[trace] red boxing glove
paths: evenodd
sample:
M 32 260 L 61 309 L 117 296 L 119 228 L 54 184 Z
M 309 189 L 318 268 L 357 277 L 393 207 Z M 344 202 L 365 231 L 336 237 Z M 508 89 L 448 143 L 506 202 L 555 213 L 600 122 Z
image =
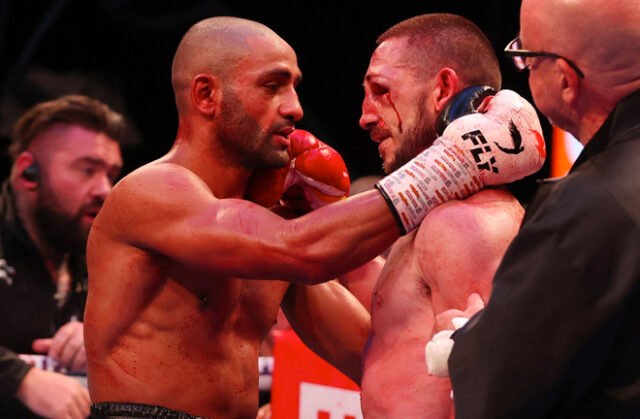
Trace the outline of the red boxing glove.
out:
M 312 210 L 347 197 L 350 185 L 350 180 L 346 166 L 340 154 L 331 147 L 319 140 L 309 132 L 302 130 L 295 130 L 289 137 L 290 141 L 288 151 L 291 159 L 288 166 L 278 169 L 259 171 L 253 174 L 248 183 L 246 198 L 265 207 L 271 207 L 279 203 L 283 206 L 300 210 Z

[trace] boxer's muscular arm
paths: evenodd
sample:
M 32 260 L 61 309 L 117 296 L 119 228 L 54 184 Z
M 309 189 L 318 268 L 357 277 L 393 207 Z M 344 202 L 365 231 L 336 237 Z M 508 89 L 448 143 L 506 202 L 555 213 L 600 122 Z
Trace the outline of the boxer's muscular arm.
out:
M 292 284 L 289 288 L 283 300 L 281 306 L 291 325 L 303 342 L 317 354 L 340 370 L 359 385 L 362 372 L 362 353 L 371 329 L 371 323 L 369 313 L 350 292 L 336 281 L 330 281 L 325 283 L 311 286 Z
M 428 215 L 417 233 L 415 248 L 418 253 L 419 266 L 425 280 L 431 289 L 434 309 L 437 314 L 450 309 L 466 310 L 469 294 L 478 293 L 486 303 L 489 299 L 493 276 L 509 244 L 517 233 L 524 211 L 515 198 L 505 190 L 486 189 L 462 201 L 451 201 L 437 208 Z
M 184 168 L 173 164 L 160 164 L 146 167 L 133 173 L 119 183 L 105 204 L 96 225 L 115 240 L 166 256 L 183 264 L 207 270 L 222 277 L 232 277 L 283 280 L 308 284 L 325 281 L 362 265 L 390 245 L 399 235 L 399 230 L 385 201 L 377 191 L 360 194 L 355 198 L 342 201 L 293 220 L 286 220 L 255 204 L 239 199 L 216 199 L 206 185 L 196 176 Z

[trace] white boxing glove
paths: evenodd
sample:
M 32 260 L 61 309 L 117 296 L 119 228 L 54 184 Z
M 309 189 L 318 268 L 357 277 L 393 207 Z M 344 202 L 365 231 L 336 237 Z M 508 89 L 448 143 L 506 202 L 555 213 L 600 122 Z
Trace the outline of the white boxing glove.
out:
M 425 360 L 427 367 L 428 373 L 437 377 L 444 378 L 449 377 L 448 364 L 448 360 L 453 347 L 454 341 L 450 338 L 454 331 L 452 330 L 444 330 L 435 334 L 430 341 L 426 344 L 425 351 Z M 461 317 L 457 317 L 452 320 L 456 330 L 464 325 L 469 319 Z
M 396 171 L 382 179 L 376 186 L 391 208 L 404 235 L 418 227 L 422 220 L 430 210 L 451 199 L 462 199 L 489 185 L 498 185 L 513 182 L 538 171 L 544 163 L 546 152 L 541 126 L 533 106 L 512 90 L 501 90 L 483 106 L 484 113 L 473 113 L 459 117 L 449 124 L 441 136 L 432 145 Z

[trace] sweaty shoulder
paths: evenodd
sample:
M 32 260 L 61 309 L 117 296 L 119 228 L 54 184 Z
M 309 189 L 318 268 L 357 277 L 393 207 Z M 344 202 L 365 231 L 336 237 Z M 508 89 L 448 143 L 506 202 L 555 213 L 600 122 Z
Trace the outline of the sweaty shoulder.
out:
M 163 194 L 168 191 L 177 192 L 184 190 L 197 190 L 203 188 L 210 193 L 209 189 L 204 182 L 194 173 L 188 169 L 178 164 L 163 162 L 165 163 L 151 163 L 137 169 L 122 179 L 116 186 L 113 191 L 121 195 L 133 192 L 142 192 L 152 194 Z
M 422 241 L 428 237 L 432 238 L 437 235 L 463 237 L 467 240 L 475 236 L 509 234 L 513 229 L 517 230 L 524 215 L 524 210 L 515 197 L 504 189 L 492 189 L 483 190 L 463 200 L 453 200 L 437 207 L 426 216 L 418 232 L 417 240 Z
M 194 206 L 198 201 L 214 198 L 211 191 L 199 177 L 189 170 L 179 165 L 171 163 L 151 163 L 137 169 L 126 176 L 116 185 L 109 195 L 93 225 L 99 229 L 106 229 L 112 233 L 118 231 L 124 233 L 139 221 L 147 224 L 156 220 L 160 222 L 169 220 L 179 211 L 184 210 L 186 202 L 193 202 Z
M 461 304 L 466 302 L 466 297 L 472 292 L 480 292 L 483 297 L 488 298 L 492 278 L 507 248 L 517 233 L 525 211 L 515 197 L 504 189 L 485 189 L 463 200 L 450 201 L 436 208 L 425 217 L 416 235 L 414 246 L 422 273 L 431 287 L 449 287 L 456 290 L 453 300 L 460 300 Z

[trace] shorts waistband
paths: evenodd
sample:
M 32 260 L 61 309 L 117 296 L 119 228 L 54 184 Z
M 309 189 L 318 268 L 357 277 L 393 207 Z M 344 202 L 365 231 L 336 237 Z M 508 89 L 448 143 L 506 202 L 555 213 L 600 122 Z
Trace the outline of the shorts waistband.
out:
M 170 409 L 162 406 L 134 403 L 110 402 L 102 402 L 91 405 L 91 418 L 100 419 L 117 419 L 140 418 L 175 419 L 206 419 L 200 416 L 196 416 L 183 412 Z

